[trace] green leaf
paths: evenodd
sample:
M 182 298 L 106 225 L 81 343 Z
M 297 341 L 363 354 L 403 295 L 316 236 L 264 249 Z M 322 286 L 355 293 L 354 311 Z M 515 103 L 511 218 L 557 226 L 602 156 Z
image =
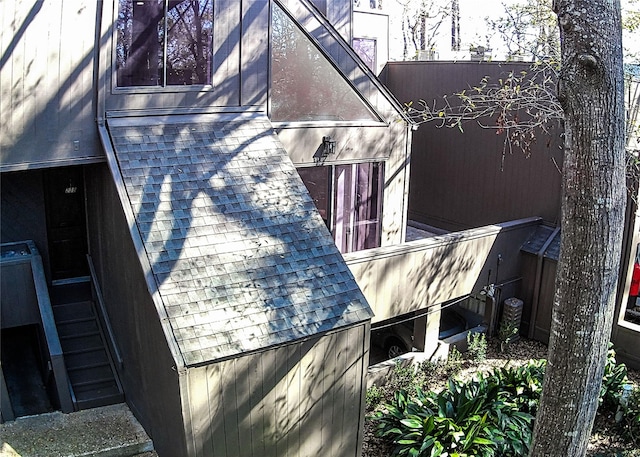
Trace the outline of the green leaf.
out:
M 413 429 L 422 428 L 422 421 L 421 421 L 417 419 L 410 418 L 412 419 L 406 419 L 400 420 L 400 423 L 405 426 Z

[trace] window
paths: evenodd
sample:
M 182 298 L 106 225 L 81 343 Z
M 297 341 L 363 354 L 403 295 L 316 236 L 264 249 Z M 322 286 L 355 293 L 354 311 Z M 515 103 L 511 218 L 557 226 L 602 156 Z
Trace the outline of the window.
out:
M 311 40 L 281 8 L 274 4 L 272 19 L 271 91 L 271 120 L 276 121 L 311 121 L 318 120 L 349 121 L 378 120 L 355 90 Z
M 378 247 L 380 244 L 383 164 L 379 163 L 361 163 L 355 164 L 299 168 L 298 171 L 328 228 L 332 233 L 337 246 L 343 253 Z
M 363 61 L 372 71 L 376 72 L 376 40 L 371 38 L 353 38 L 353 48 Z
M 206 85 L 211 84 L 212 56 L 213 0 L 119 0 L 116 52 L 117 87 L 146 86 Z

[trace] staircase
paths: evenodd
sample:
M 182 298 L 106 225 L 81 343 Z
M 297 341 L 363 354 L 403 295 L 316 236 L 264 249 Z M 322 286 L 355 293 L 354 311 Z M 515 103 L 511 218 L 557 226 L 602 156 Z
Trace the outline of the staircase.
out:
M 73 395 L 74 406 L 77 411 L 124 402 L 124 395 L 102 332 L 92 297 L 90 281 L 51 286 L 50 296 L 53 312 Z

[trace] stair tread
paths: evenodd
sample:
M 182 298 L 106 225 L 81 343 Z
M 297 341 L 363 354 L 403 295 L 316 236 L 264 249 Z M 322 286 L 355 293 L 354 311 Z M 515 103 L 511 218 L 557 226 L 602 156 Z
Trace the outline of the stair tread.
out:
M 93 301 L 88 300 L 60 301 L 53 306 L 53 310 L 70 382 L 74 395 L 76 408 L 85 409 L 103 406 L 124 401 L 124 396 L 119 383 L 100 329 L 100 325 Z
M 108 384 L 113 383 L 115 386 L 115 379 L 112 377 L 102 377 L 104 378 L 100 378 L 93 380 L 81 381 L 77 382 L 71 381 L 72 386 L 75 388 L 93 386 L 100 384 Z
M 100 367 L 106 367 L 104 366 L 110 367 L 109 361 L 105 359 L 105 361 L 88 364 L 79 365 L 71 364 L 67 364 L 67 371 L 72 371 L 85 370 L 92 369 Z
M 91 336 L 95 336 L 100 334 L 98 330 L 95 331 L 87 332 L 76 334 L 62 335 L 58 338 L 63 339 L 76 339 Z
M 97 317 L 93 316 L 88 316 L 86 317 L 69 319 L 59 320 L 57 322 L 58 325 L 66 325 L 82 323 L 87 322 L 95 322 Z
M 68 319 L 89 318 L 95 318 L 96 316 L 91 300 L 86 302 L 78 302 L 63 304 L 53 305 L 52 308 L 54 316 L 57 322 L 63 321 Z
M 83 349 L 68 350 L 68 351 L 63 349 L 64 355 L 70 355 L 81 354 L 94 351 L 102 350 L 105 349 L 101 346 L 92 346 L 94 347 L 82 348 Z

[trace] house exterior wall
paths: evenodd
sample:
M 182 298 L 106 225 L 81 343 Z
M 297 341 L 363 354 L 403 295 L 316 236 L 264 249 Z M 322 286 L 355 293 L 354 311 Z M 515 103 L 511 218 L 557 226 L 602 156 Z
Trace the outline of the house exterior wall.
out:
M 521 266 L 520 247 L 534 231 L 540 222 L 538 217 L 498 225 L 488 226 L 461 232 L 413 241 L 400 246 L 374 249 L 347 254 L 345 258 L 375 314 L 372 324 L 400 315 L 420 310 L 479 291 L 487 284 L 498 284 L 518 278 Z M 503 294 L 502 299 L 510 297 Z
M 341 330 L 282 347 L 267 349 L 263 352 L 188 370 L 184 381 L 189 403 L 185 407 L 193 438 L 188 444 L 191 456 L 236 456 L 241 455 L 266 456 L 359 456 L 361 442 L 354 433 L 354 429 L 362 430 L 362 417 L 360 412 L 363 407 L 364 377 L 368 363 L 368 324 Z
M 168 86 L 161 89 L 140 87 L 132 88 L 117 88 L 115 81 L 115 72 L 107 70 L 115 66 L 114 54 L 115 38 L 111 36 L 112 27 L 117 17 L 117 1 L 105 0 L 102 18 L 101 35 L 100 68 L 104 69 L 99 80 L 100 100 L 99 112 L 109 111 L 113 115 L 134 110 L 166 110 L 173 113 L 177 110 L 198 111 L 234 107 L 262 106 L 266 103 L 268 67 L 268 52 L 269 2 L 262 0 L 252 0 L 240 2 L 229 0 L 214 0 L 213 39 L 213 66 L 212 85 L 201 91 L 201 86 L 190 87 L 180 86 Z
M 129 406 L 150 435 L 160 456 L 199 455 L 197 441 L 207 442 L 206 424 L 214 437 L 219 431 L 217 419 L 223 420 L 231 441 L 239 429 L 238 445 L 244 445 L 244 437 L 261 430 L 265 438 L 278 436 L 280 440 L 263 446 L 278 456 L 282 446 L 292 453 L 344 456 L 359 455 L 362 436 L 364 377 L 368 356 L 368 322 L 283 346 L 189 371 L 178 364 L 173 340 L 167 336 L 166 321 L 149 289 L 146 270 L 120 199 L 119 190 L 107 163 L 98 128 L 104 130 L 105 117 L 152 114 L 169 116 L 197 112 L 230 112 L 266 111 L 268 88 L 268 41 L 270 0 L 214 0 L 216 38 L 214 44 L 215 75 L 212 89 L 201 91 L 187 89 L 168 91 L 115 88 L 112 80 L 115 0 L 88 0 L 64 1 L 3 2 L 2 63 L 0 74 L 0 90 L 11 95 L 0 102 L 2 113 L 11 113 L 0 121 L 0 162 L 3 190 L 2 220 L 3 240 L 28 234 L 47 256 L 43 171 L 26 169 L 78 165 L 84 168 L 88 247 L 123 364 L 117 368 Z M 381 93 L 382 85 L 372 80 L 345 46 L 334 43 L 341 36 L 324 28 L 329 23 L 308 14 L 304 7 L 299 12 L 342 70 L 351 76 L 368 101 L 386 119 L 376 123 L 331 127 L 340 137 L 339 162 L 386 160 L 385 207 L 383 244 L 402 242 L 406 210 L 409 132 L 405 123 L 396 123 L 393 101 Z M 302 126 L 279 131 L 294 158 L 306 164 L 306 145 L 317 141 L 320 130 Z M 251 395 L 248 400 L 262 406 L 248 411 L 241 392 L 251 380 L 241 377 L 245 369 L 262 366 L 262 397 Z M 327 17 L 337 19 L 341 35 L 350 37 L 351 6 L 348 1 L 327 2 Z M 231 408 L 235 394 L 241 409 L 226 410 L 209 422 L 207 408 L 220 398 Z M 222 370 L 224 386 L 212 381 L 204 398 L 198 388 L 203 378 L 211 376 Z M 273 410 L 279 411 L 277 428 L 267 426 Z M 24 204 L 31 204 L 33 215 L 19 214 Z M 16 223 L 30 228 L 21 232 Z M 274 360 L 275 373 L 267 369 Z M 259 445 L 253 455 L 261 455 Z
M 380 74 L 385 65 L 389 59 L 389 18 L 388 14 L 369 8 L 363 8 L 353 12 L 353 38 L 365 38 L 375 40 L 375 66 L 373 70 L 377 75 Z
M 336 154 L 327 158 L 323 163 L 324 165 L 354 163 L 368 160 L 384 162 L 384 179 L 381 246 L 397 245 L 403 242 L 406 229 L 407 214 L 410 130 L 404 122 L 391 123 L 365 127 L 330 127 L 305 128 L 281 127 L 277 129 L 278 135 L 289 155 L 297 166 L 309 166 L 314 164 L 314 155 L 322 143 L 322 137 L 328 135 L 336 140 Z
M 100 12 L 101 3 L 94 0 L 77 0 L 71 2 L 45 1 L 3 2 L 0 18 L 0 41 L 2 49 L 2 62 L 0 74 L 0 112 L 4 113 L 0 121 L 0 171 L 13 170 L 70 164 L 94 160 L 101 156 L 95 123 L 95 100 L 94 96 L 96 19 Z
M 43 170 L 32 170 L 19 172 L 3 173 L 0 179 L 0 242 L 4 243 L 28 240 L 33 240 L 42 256 L 46 276 L 49 277 L 48 264 L 48 242 L 46 229 L 45 202 L 43 186 Z
M 551 225 L 556 225 L 560 212 L 562 152 L 561 130 L 555 129 L 550 137 L 540 133 L 528 156 L 514 146 L 512 152 L 505 148 L 504 135 L 497 135 L 495 130 L 482 128 L 473 121 L 463 125 L 464 133 L 455 128 L 440 128 L 437 122 L 421 125 L 413 135 L 412 150 L 412 169 L 410 181 L 409 218 L 427 224 L 451 231 L 538 215 Z M 496 82 L 510 73 L 529 69 L 529 64 L 516 63 L 460 62 L 390 62 L 384 70 L 382 78 L 401 103 L 413 102 L 416 107 L 421 99 L 431 107 L 436 99 L 438 108 L 443 105 L 442 96 L 448 95 L 452 104 L 452 94 L 478 85 L 483 77 L 490 76 L 489 82 Z
M 86 172 L 89 249 L 101 287 L 108 314 L 124 364 L 117 370 L 125 391 L 127 403 L 154 442 L 155 448 L 163 455 L 178 457 L 184 455 L 185 439 L 179 383 L 179 373 L 162 329 L 159 316 L 147 287 L 143 270 L 134 246 L 113 179 L 106 164 L 96 164 L 87 167 Z
M 544 257 L 540 259 L 541 265 L 540 276 L 536 279 L 536 271 L 538 267 L 538 257 L 524 252 L 521 272 L 523 280 L 521 297 L 525 304 L 522 317 L 523 330 L 527 328 L 527 332 L 522 332 L 535 340 L 548 344 L 550 334 L 551 318 L 555 288 L 555 281 L 557 269 L 557 260 Z

